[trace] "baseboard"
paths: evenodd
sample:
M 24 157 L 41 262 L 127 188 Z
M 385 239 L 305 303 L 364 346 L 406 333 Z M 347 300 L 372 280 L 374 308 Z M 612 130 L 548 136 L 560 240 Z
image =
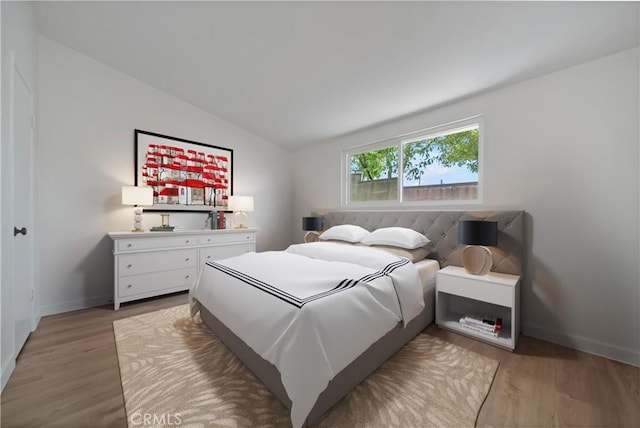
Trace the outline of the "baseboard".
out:
M 42 316 L 40 311 L 38 311 L 32 320 L 32 325 L 31 330 L 32 332 L 36 330 L 41 320 Z
M 592 339 L 573 335 L 568 335 L 530 324 L 522 324 L 522 333 L 528 336 L 560 345 L 620 362 L 638 367 L 640 367 L 640 350 L 621 347 Z
M 100 296 L 102 297 L 97 297 L 85 299 L 81 299 L 59 303 L 41 306 L 39 315 L 40 317 L 84 309 L 97 306 L 105 305 L 113 302 L 113 296 Z
M 12 373 L 15 368 L 15 358 L 11 358 L 11 359 L 4 364 L 3 364 L 2 368 L 1 377 L 1 386 L 0 391 L 3 391 Z

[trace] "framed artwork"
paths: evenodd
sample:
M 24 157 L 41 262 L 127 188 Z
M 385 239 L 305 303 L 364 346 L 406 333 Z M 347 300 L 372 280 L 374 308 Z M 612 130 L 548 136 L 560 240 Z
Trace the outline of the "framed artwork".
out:
M 228 199 L 233 193 L 233 150 L 217 146 L 135 129 L 135 185 L 153 187 L 154 205 L 144 211 L 222 211 L 228 209 Z

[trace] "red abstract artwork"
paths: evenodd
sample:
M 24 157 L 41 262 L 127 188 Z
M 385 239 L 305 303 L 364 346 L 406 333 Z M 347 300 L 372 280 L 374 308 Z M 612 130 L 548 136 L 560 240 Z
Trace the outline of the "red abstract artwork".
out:
M 154 191 L 154 209 L 193 210 L 225 210 L 228 206 L 228 199 L 232 192 L 232 161 L 233 151 L 222 147 L 136 130 L 136 185 L 151 186 Z

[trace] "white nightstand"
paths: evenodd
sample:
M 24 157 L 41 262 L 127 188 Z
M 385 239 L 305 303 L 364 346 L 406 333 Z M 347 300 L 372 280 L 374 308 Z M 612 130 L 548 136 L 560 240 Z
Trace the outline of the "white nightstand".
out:
M 464 268 L 456 266 L 449 266 L 437 272 L 436 291 L 436 324 L 440 327 L 510 350 L 515 349 L 520 327 L 519 314 L 520 276 L 492 272 L 486 275 L 473 275 L 466 272 Z M 498 337 L 469 330 L 462 326 L 459 321 L 464 315 L 477 315 L 485 317 L 500 317 L 503 322 L 502 329 Z

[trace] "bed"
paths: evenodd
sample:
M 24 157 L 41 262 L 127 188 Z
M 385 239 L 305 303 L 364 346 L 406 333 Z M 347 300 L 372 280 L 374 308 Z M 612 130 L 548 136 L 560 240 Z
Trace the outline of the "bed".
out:
M 190 294 L 192 313 L 199 311 L 204 322 L 290 410 L 293 427 L 313 424 L 340 399 L 434 320 L 435 272 L 447 261 L 441 245 L 449 239 L 457 219 L 448 232 L 435 235 L 430 244 L 433 258 L 415 263 L 394 255 L 376 256 L 365 252 L 372 249 L 348 250 L 321 247 L 321 253 L 328 258 L 313 276 L 328 276 L 330 280 L 341 284 L 335 289 L 348 288 L 347 292 L 336 292 L 325 284 L 306 295 L 294 296 L 301 299 L 286 302 L 293 294 L 287 293 L 296 288 L 295 281 L 272 287 L 276 272 L 286 265 L 298 266 L 305 271 L 307 260 L 271 252 L 213 262 L 203 270 L 200 281 Z M 310 310 L 300 323 L 306 327 L 290 327 L 291 318 L 281 316 L 265 329 L 264 313 L 271 312 L 272 301 L 278 301 L 279 308 L 305 304 L 306 298 L 318 308 L 315 313 Z M 331 272 L 335 265 L 357 261 L 367 258 L 365 269 L 347 266 L 347 278 L 365 278 L 376 272 L 385 272 L 389 275 L 371 275 L 377 278 L 363 289 L 350 288 L 337 279 L 345 272 Z M 308 257 L 312 244 L 292 245 L 294 256 Z M 346 304 L 348 293 L 367 297 L 352 306 Z M 331 331 L 331 337 L 337 344 L 316 343 L 316 337 L 329 337 L 327 331 Z M 224 291 L 211 292 L 210 282 L 228 284 Z M 514 220 L 509 217 L 503 228 L 512 229 Z M 514 255 L 505 250 L 500 261 L 509 259 Z M 327 215 L 324 223 L 340 222 Z M 239 289 L 248 290 L 248 294 L 235 296 Z M 402 213 L 391 213 L 393 217 L 402 221 Z M 468 213 L 458 212 L 452 218 L 460 218 Z M 363 310 L 368 305 L 375 306 L 377 312 L 370 312 L 371 308 Z M 232 313 L 241 314 L 239 322 L 232 317 Z M 293 268 L 293 279 L 300 272 Z M 357 217 L 346 221 L 357 223 Z M 349 327 L 338 328 L 341 322 Z M 451 257 L 456 248 L 446 254 Z M 323 378 L 318 381 L 316 371 Z M 319 258 L 314 252 L 310 258 Z

